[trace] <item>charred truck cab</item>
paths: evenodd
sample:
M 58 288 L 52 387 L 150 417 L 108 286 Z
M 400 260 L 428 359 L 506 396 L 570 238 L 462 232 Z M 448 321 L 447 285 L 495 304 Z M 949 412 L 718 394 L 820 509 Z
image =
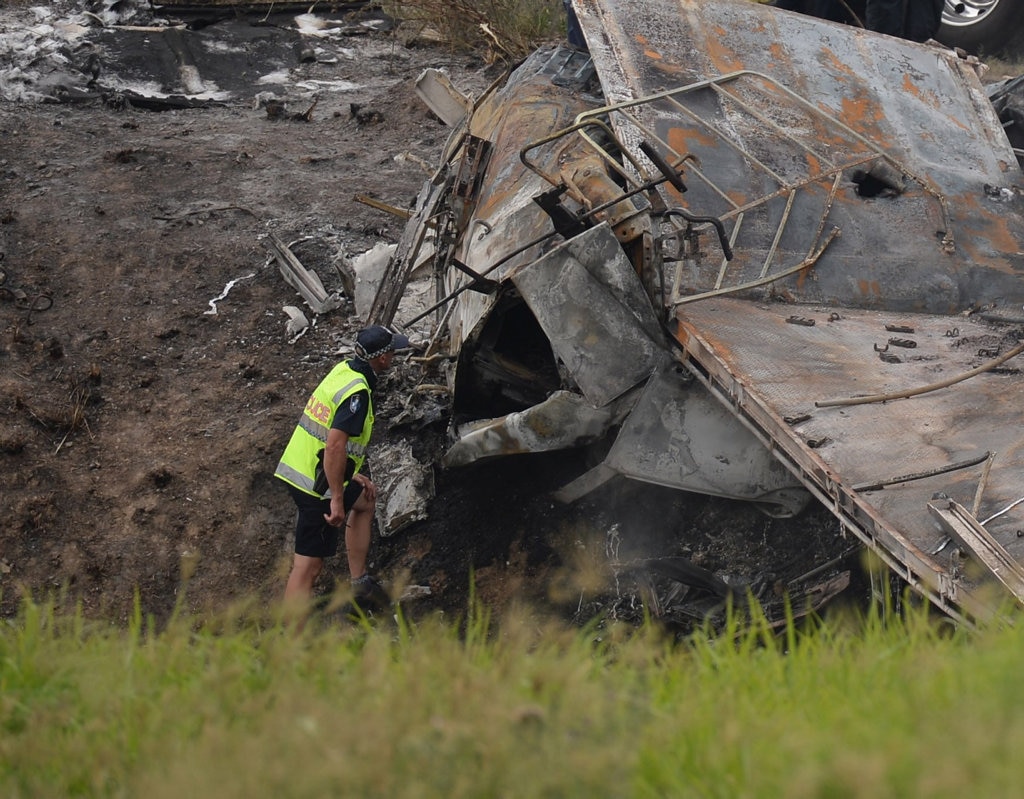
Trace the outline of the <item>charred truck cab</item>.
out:
M 425 187 L 373 306 L 372 322 L 395 321 L 406 277 L 423 260 L 432 262 L 437 290 L 432 341 L 451 355 L 452 443 L 443 464 L 452 468 L 488 458 L 604 443 L 602 460 L 560 489 L 559 498 L 572 502 L 618 476 L 686 491 L 744 500 L 775 516 L 797 515 L 812 497 L 913 587 L 955 618 L 991 615 L 990 584 L 1024 600 L 1024 542 L 1009 511 L 1024 484 L 1024 443 L 1018 418 L 1024 377 L 1001 366 L 1024 349 L 1024 219 L 1017 189 L 1024 181 L 1012 148 L 975 74 L 951 53 L 746 2 L 600 0 L 574 4 L 590 52 L 560 46 L 537 51 L 474 102 L 425 82 L 423 96 L 455 125 L 442 165 Z M 949 561 L 950 539 L 990 569 L 970 576 Z

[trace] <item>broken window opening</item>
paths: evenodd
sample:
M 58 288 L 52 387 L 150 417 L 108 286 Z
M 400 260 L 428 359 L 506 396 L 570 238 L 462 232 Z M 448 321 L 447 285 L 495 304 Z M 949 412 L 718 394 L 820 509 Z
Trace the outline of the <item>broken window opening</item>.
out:
M 467 341 L 461 350 L 457 366 L 452 414 L 455 424 L 481 419 L 494 418 L 531 407 L 543 401 L 554 391 L 560 388 L 563 380 L 549 341 L 530 309 L 518 294 L 510 291 L 502 296 L 474 340 Z

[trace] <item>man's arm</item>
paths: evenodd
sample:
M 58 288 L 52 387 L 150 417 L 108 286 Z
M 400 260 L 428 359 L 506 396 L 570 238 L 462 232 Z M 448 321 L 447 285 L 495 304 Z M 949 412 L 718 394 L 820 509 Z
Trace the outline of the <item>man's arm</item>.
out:
M 349 434 L 337 428 L 331 428 L 328 433 L 324 454 L 324 470 L 331 493 L 330 514 L 324 514 L 325 522 L 334 527 L 339 527 L 343 525 L 346 513 L 344 506 L 344 486 L 347 461 L 347 443 L 349 439 Z

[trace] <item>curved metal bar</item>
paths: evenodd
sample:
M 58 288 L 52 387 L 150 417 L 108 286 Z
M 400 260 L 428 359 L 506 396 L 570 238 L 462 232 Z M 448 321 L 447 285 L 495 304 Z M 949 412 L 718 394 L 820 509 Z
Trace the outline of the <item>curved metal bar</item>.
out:
M 722 289 L 715 290 L 682 298 L 673 302 L 672 307 L 690 303 L 709 298 L 739 292 L 771 283 L 814 265 L 833 240 L 841 234 L 839 227 L 834 227 L 830 232 L 825 241 L 815 253 L 794 266 L 777 273 L 746 283 Z
M 905 475 L 869 483 L 856 484 L 851 487 L 855 491 L 868 491 L 881 489 L 886 486 L 923 479 L 971 467 L 989 459 L 992 453 L 986 451 L 983 455 L 957 462 L 935 469 Z
M 724 225 L 719 218 L 711 216 L 704 216 L 694 215 L 682 208 L 673 208 L 665 211 L 664 216 L 670 218 L 674 216 L 679 216 L 691 223 L 710 224 L 715 227 L 726 260 L 732 260 L 733 254 Z

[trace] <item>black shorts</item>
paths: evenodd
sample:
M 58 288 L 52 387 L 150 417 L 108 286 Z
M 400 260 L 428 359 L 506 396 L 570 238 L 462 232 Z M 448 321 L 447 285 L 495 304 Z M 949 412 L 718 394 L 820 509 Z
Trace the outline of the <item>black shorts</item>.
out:
M 326 558 L 337 554 L 339 539 L 339 528 L 328 525 L 323 515 L 330 513 L 330 500 L 312 496 L 288 484 L 289 491 L 298 509 L 295 534 L 295 550 L 296 554 L 312 557 Z M 363 486 L 358 482 L 353 480 L 346 484 L 344 492 L 344 505 L 347 510 L 352 507 L 363 491 Z

